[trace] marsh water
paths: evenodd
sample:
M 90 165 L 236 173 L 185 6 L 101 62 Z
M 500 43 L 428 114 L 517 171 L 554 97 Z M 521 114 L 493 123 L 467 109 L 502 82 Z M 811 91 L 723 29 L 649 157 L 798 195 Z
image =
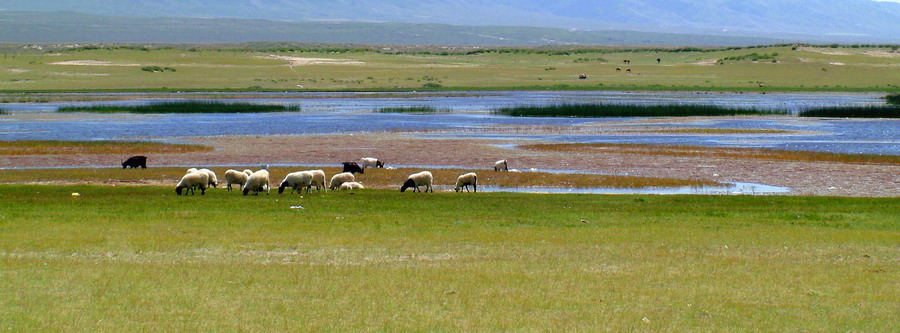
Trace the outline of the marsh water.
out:
M 131 139 L 167 141 L 174 137 L 194 137 L 244 135 L 294 135 L 426 130 L 444 130 L 440 132 L 414 134 L 422 136 L 496 139 L 500 144 L 504 139 L 547 140 L 570 142 L 634 143 L 768 148 L 832 152 L 900 155 L 900 120 L 817 119 L 788 116 L 775 117 L 707 118 L 677 119 L 669 122 L 643 118 L 526 118 L 497 115 L 490 111 L 501 107 L 525 105 L 550 105 L 562 103 L 659 104 L 694 104 L 788 110 L 795 112 L 814 107 L 841 106 L 884 105 L 882 94 L 860 93 L 733 93 L 655 92 L 552 92 L 515 91 L 503 92 L 413 93 L 249 93 L 239 100 L 245 102 L 301 106 L 301 112 L 250 114 L 170 114 L 152 115 L 79 113 L 56 116 L 55 111 L 62 106 L 120 105 L 139 105 L 168 100 L 188 100 L 197 94 L 175 93 L 159 98 L 159 94 L 121 93 L 61 94 L 57 96 L 94 100 L 89 102 L 0 103 L 12 116 L 0 116 L 0 140 L 108 140 Z M 628 126 L 658 126 L 692 128 L 790 130 L 794 134 L 732 134 L 704 135 L 652 133 L 630 134 L 572 134 L 494 133 L 483 129 L 498 125 L 580 125 L 589 123 L 629 121 Z M 431 114 L 378 113 L 378 109 L 405 106 L 429 106 L 450 111 Z M 242 97 L 242 93 L 222 93 L 222 101 L 234 101 L 233 97 Z M 215 93 L 201 93 L 206 98 Z

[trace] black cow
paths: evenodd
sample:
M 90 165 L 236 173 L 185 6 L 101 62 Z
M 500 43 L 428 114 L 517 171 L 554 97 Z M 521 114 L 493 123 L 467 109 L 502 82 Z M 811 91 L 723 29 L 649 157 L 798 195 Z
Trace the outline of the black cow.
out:
M 124 169 L 128 167 L 135 168 L 140 167 L 145 169 L 147 168 L 146 164 L 147 158 L 146 156 L 132 156 L 122 163 L 123 170 Z
M 343 172 L 357 173 L 364 174 L 364 168 L 360 167 L 358 163 L 354 162 L 342 162 L 343 168 Z

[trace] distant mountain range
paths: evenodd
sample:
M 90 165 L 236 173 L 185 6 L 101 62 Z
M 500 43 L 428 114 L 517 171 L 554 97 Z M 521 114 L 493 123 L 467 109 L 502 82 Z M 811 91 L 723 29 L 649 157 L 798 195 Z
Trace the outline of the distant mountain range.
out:
M 0 11 L 0 43 L 82 43 L 105 42 L 158 43 L 213 43 L 280 42 L 375 44 L 501 46 L 568 45 L 572 44 L 718 46 L 738 46 L 783 43 L 787 40 L 767 38 L 606 30 L 602 31 L 576 31 L 554 28 L 487 26 L 459 26 L 439 24 L 343 22 L 294 22 L 251 19 L 153 18 L 134 18 L 110 17 L 67 12 L 20 12 Z
M 426 23 L 465 26 L 524 26 L 587 30 L 635 30 L 649 32 L 693 33 L 763 37 L 792 38 L 798 35 L 837 41 L 857 40 L 891 42 L 900 41 L 900 4 L 867 0 L 569 0 L 546 1 L 542 0 L 347 0 L 216 0 L 212 6 L 208 0 L 77 0 L 3 0 L 0 7 L 8 11 L 70 11 L 98 15 L 126 17 L 182 17 L 263 19 L 267 20 Z

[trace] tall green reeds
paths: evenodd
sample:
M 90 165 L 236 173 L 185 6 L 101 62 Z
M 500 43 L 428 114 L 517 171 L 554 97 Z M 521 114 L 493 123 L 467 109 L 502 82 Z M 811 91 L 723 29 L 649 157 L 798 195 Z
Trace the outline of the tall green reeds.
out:
M 900 105 L 900 93 L 893 93 L 895 94 L 890 94 L 886 96 L 885 97 L 886 102 L 887 104 L 896 105 Z
M 263 104 L 243 103 L 231 103 L 211 101 L 178 101 L 174 102 L 168 102 L 154 103 L 146 105 L 128 106 L 114 106 L 116 105 L 104 106 L 70 107 L 61 107 L 57 112 L 78 112 L 101 113 L 126 113 L 149 114 L 176 113 L 255 113 L 278 112 L 289 112 L 300 111 L 300 107 L 292 106 Z
M 496 109 L 494 113 L 512 116 L 527 117 L 668 117 L 691 116 L 723 116 L 787 114 L 787 111 L 777 110 L 762 110 L 750 108 L 737 108 L 708 105 L 686 105 L 682 104 L 660 105 L 627 105 L 605 104 L 570 104 L 543 106 L 519 106 Z

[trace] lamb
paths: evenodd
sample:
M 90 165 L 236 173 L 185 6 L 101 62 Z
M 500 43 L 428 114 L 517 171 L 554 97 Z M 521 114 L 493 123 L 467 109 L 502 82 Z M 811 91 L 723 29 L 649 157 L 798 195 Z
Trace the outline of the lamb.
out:
M 343 168 L 342 172 L 357 173 L 364 174 L 364 170 L 360 165 L 355 162 L 342 162 Z
M 183 190 L 187 189 L 184 194 L 187 195 L 188 191 L 193 195 L 194 193 L 194 187 L 199 187 L 201 191 L 201 195 L 205 195 L 205 191 L 208 181 L 208 177 L 205 173 L 197 172 L 193 172 L 185 175 L 182 178 L 178 183 L 175 190 L 177 195 L 181 195 Z
M 331 179 L 329 187 L 330 190 L 334 190 L 342 184 L 346 182 L 355 182 L 355 177 L 352 173 L 344 172 L 334 175 Z
M 368 157 L 366 158 L 361 158 L 359 163 L 358 164 L 364 169 L 367 167 L 379 168 L 383 168 L 384 167 L 384 163 L 379 160 L 375 158 Z
M 313 177 L 312 174 L 306 171 L 300 171 L 287 174 L 286 176 L 279 186 L 278 193 L 281 195 L 286 187 L 290 187 L 292 191 L 297 190 L 299 195 L 304 190 L 302 189 L 306 188 L 308 193 L 311 186 L 312 181 Z
M 251 190 L 254 192 L 254 195 L 258 195 L 260 191 L 265 190 L 269 195 L 269 172 L 264 169 L 255 172 L 249 176 L 247 181 L 243 187 L 243 195 L 247 195 Z
M 506 159 L 502 160 L 500 160 L 495 162 L 494 167 L 494 171 L 498 171 L 502 170 L 505 171 L 509 171 L 508 167 L 508 163 Z
M 477 176 L 475 172 L 471 172 L 459 176 L 456 183 L 455 191 L 460 192 L 462 188 L 465 188 L 468 193 L 468 185 L 472 185 L 475 193 L 477 193 Z
M 339 187 L 340 190 L 351 190 L 362 189 L 366 188 L 360 183 L 356 182 L 344 182 L 346 183 L 342 183 Z
M 236 170 L 230 169 L 225 172 L 225 177 L 227 184 L 227 190 L 230 191 L 232 190 L 232 184 L 238 184 L 242 188 L 249 178 L 249 174 Z M 252 172 L 249 173 L 252 174 Z
M 426 186 L 425 192 L 431 191 L 433 194 L 432 182 L 433 184 L 433 175 L 428 171 L 421 171 L 421 172 L 410 175 L 407 180 L 402 186 L 400 191 L 404 193 L 407 188 L 414 188 L 414 192 L 419 191 L 420 193 L 419 186 Z

